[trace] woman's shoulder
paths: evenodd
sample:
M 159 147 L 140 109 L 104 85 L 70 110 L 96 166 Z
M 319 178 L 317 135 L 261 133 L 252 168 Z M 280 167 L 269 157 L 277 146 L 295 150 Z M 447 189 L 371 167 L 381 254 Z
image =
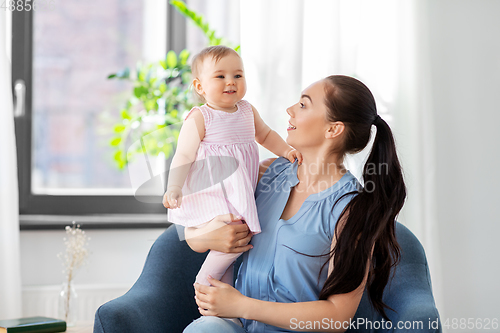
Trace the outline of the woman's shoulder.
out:
M 332 209 L 331 211 L 334 216 L 338 217 L 348 203 L 358 194 L 362 187 L 356 177 L 349 172 L 347 172 L 336 185 L 334 190 L 328 198 L 329 204 Z
M 283 157 L 279 157 L 277 158 L 271 158 L 261 161 L 259 165 L 259 183 L 269 183 L 275 180 L 277 177 L 286 178 L 294 173 L 291 172 L 295 163 L 291 163 L 289 160 Z M 296 173 L 295 176 L 296 179 Z
M 277 158 L 268 158 L 259 162 L 259 169 L 258 182 L 266 172 L 269 167 Z

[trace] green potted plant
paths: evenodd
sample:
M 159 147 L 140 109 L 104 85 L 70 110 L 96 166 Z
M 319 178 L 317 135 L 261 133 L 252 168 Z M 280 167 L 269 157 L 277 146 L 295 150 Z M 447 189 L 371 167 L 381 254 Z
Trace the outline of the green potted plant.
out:
M 114 161 L 119 169 L 123 169 L 138 154 L 148 153 L 154 157 L 162 153 L 168 158 L 172 155 L 179 132 L 179 126 L 169 126 L 182 122 L 182 116 L 185 111 L 190 109 L 196 104 L 190 91 L 191 75 L 191 67 L 188 62 L 190 55 L 189 50 L 182 50 L 178 55 L 173 51 L 167 51 L 165 59 L 150 63 L 138 63 L 133 71 L 128 67 L 116 73 L 108 75 L 108 79 L 126 80 L 134 84 L 130 95 L 121 111 L 121 120 L 113 126 L 114 134 L 109 144 L 114 148 Z M 201 15 L 188 8 L 184 2 L 179 0 L 173 0 L 169 3 L 204 33 L 208 41 L 207 45 L 231 45 L 224 38 L 218 37 Z M 140 140 L 141 144 L 130 146 L 130 143 Z M 235 46 L 235 50 L 239 51 L 239 46 Z

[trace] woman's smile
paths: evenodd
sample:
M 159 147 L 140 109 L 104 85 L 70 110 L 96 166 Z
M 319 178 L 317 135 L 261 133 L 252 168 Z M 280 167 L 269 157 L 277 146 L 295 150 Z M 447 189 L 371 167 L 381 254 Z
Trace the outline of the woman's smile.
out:
M 330 124 L 326 120 L 326 115 L 327 109 L 324 103 L 325 97 L 325 85 L 324 81 L 319 81 L 305 88 L 302 93 L 298 102 L 286 109 L 287 114 L 289 115 L 287 131 L 288 135 L 286 141 L 289 145 L 302 152 L 307 147 L 324 144 L 326 139 L 325 134 Z M 291 133 L 299 129 L 301 130 L 293 134 Z

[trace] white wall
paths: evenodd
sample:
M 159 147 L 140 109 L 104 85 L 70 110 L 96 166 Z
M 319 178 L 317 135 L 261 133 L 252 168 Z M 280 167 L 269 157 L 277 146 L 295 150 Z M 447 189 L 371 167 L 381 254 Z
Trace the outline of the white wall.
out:
M 81 309 L 80 321 L 92 321 L 95 311 L 99 305 L 110 299 L 120 296 L 133 285 L 141 273 L 145 260 L 151 246 L 164 229 L 126 229 L 124 230 L 85 230 L 90 239 L 88 247 L 90 253 L 86 264 L 77 271 L 74 281 L 77 291 L 81 291 L 79 297 L 88 297 L 83 302 L 89 309 Z M 58 259 L 57 254 L 65 251 L 63 239 L 67 235 L 62 228 L 61 231 L 22 231 L 20 236 L 21 250 L 21 260 L 23 295 L 23 316 L 57 316 L 57 304 L 53 304 L 52 299 L 57 303 L 57 294 L 64 279 L 62 261 Z M 95 293 L 100 293 L 104 295 L 96 300 Z
M 86 230 L 86 234 L 90 237 L 88 248 L 90 253 L 87 264 L 77 271 L 75 278 L 75 283 L 84 284 L 132 284 L 139 276 L 149 250 L 154 241 L 164 230 L 160 229 L 144 229 L 126 230 Z M 21 247 L 22 277 L 23 285 L 48 285 L 59 284 L 63 282 L 62 261 L 57 258 L 57 254 L 65 251 L 63 240 L 66 236 L 65 231 L 21 231 Z
M 500 275 L 500 243 L 497 239 L 500 234 L 500 217 L 497 211 L 500 197 L 496 188 L 500 183 L 500 174 L 496 171 L 500 161 L 496 139 L 500 122 L 500 0 L 427 0 L 431 52 L 430 62 L 434 88 L 432 102 L 435 113 L 434 117 L 437 161 L 437 210 L 442 284 L 437 294 L 442 319 L 463 318 L 500 318 L 500 307 L 497 299 L 500 295 L 500 285 L 497 280 Z M 76 282 L 82 284 L 114 284 L 131 285 L 139 275 L 149 248 L 155 239 L 162 231 L 158 229 L 145 230 L 87 231 L 91 238 L 91 254 L 88 265 L 77 274 Z M 24 286 L 43 285 L 56 285 L 62 282 L 61 266 L 56 256 L 63 248 L 64 231 L 37 232 L 23 231 L 21 235 L 22 277 Z
M 441 313 L 442 318 L 500 318 L 499 296 L 500 256 L 500 225 L 498 184 L 500 185 L 498 137 L 500 122 L 500 1 L 492 0 L 428 0 L 431 55 L 431 67 L 433 82 L 433 99 L 437 162 L 437 214 L 442 268 Z

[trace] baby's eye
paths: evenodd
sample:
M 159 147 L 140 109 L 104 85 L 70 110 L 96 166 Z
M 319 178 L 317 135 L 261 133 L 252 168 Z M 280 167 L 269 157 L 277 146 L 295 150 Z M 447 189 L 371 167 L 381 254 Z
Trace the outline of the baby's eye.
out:
M 242 75 L 238 75 L 240 74 L 236 75 L 235 74 L 235 78 L 242 78 Z
M 219 75 L 215 78 L 219 78 L 223 79 L 225 77 L 223 75 Z

